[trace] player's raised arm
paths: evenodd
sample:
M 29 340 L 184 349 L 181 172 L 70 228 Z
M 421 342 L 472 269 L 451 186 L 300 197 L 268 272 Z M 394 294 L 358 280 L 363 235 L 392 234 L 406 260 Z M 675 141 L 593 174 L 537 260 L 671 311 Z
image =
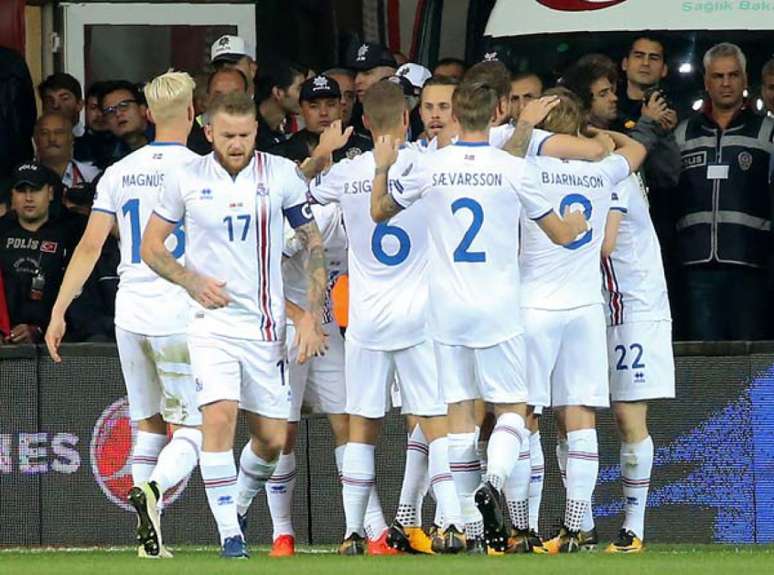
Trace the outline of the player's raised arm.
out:
M 621 133 L 612 131 L 603 132 L 610 137 L 616 145 L 616 149 L 614 153 L 622 156 L 627 160 L 631 172 L 635 172 L 639 170 L 647 156 L 647 149 L 641 144 L 635 140 Z
M 390 135 L 385 135 L 378 138 L 374 146 L 375 169 L 371 197 L 371 218 L 378 223 L 389 219 L 401 211 L 402 207 L 388 194 L 388 175 L 390 167 L 397 161 L 398 156 L 399 142 L 393 140 Z
M 346 145 L 353 131 L 353 127 L 348 127 L 342 131 L 342 124 L 341 120 L 336 120 L 322 132 L 317 146 L 309 158 L 303 161 L 299 169 L 307 180 L 311 180 L 327 167 L 332 161 L 331 157 L 332 153 Z
M 153 212 L 143 234 L 141 249 L 141 258 L 153 271 L 163 278 L 184 288 L 189 293 L 191 297 L 207 309 L 214 309 L 226 306 L 229 302 L 229 298 L 223 289 L 226 283 L 210 277 L 200 275 L 186 268 L 177 261 L 163 243 L 176 227 L 177 223 L 165 219 Z
M 51 317 L 45 336 L 45 341 L 50 355 L 54 362 L 59 363 L 61 359 L 58 350 L 66 330 L 65 313 L 72 302 L 80 292 L 91 274 L 100 256 L 104 243 L 114 224 L 115 216 L 107 211 L 94 209 L 91 213 L 84 233 L 76 248 L 68 265 L 54 305 L 52 310 Z

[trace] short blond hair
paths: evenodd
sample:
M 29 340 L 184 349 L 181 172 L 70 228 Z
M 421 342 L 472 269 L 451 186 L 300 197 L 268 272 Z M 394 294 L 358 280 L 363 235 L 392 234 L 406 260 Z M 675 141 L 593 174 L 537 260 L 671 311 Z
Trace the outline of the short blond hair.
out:
M 176 72 L 171 70 L 166 73 L 156 77 L 147 84 L 143 90 L 148 106 L 155 121 L 162 121 L 174 119 L 184 115 L 188 107 L 193 101 L 193 95 L 196 84 L 189 74 L 184 72 Z
M 556 96 L 560 103 L 549 112 L 539 127 L 550 132 L 575 136 L 582 132 L 587 122 L 586 114 L 584 113 L 582 101 L 575 93 L 564 87 L 555 87 L 544 92 L 543 97 Z
M 490 122 L 495 115 L 499 100 L 497 88 L 479 80 L 474 81 L 464 80 L 453 94 L 452 102 L 453 112 L 463 130 L 470 131 L 482 131 L 490 128 Z
M 369 125 L 372 129 L 382 132 L 395 128 L 401 124 L 404 110 L 406 109 L 406 101 L 402 90 L 399 85 L 387 80 L 382 80 L 372 85 L 365 93 L 363 99 L 363 110 Z

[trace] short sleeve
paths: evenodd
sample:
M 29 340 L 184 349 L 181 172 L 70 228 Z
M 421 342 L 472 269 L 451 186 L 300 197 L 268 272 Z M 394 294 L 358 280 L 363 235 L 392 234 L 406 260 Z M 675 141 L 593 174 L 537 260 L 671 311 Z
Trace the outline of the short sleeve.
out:
M 319 174 L 309 183 L 308 190 L 312 200 L 323 205 L 340 201 L 345 185 L 348 180 L 348 175 L 351 175 L 351 160 L 342 160 Z
M 287 209 L 307 202 L 307 186 L 306 181 L 299 169 L 291 160 L 283 159 L 283 174 L 284 172 L 282 191 L 283 196 L 282 205 L 283 209 Z
M 599 166 L 612 185 L 617 185 L 625 179 L 631 174 L 631 169 L 627 160 L 621 155 L 613 153 L 599 162 Z
M 172 170 L 165 175 L 164 186 L 159 201 L 154 210 L 155 214 L 170 223 L 176 224 L 182 221 L 185 211 L 185 205 L 181 185 L 180 174 L 179 170 Z
M 613 188 L 611 195 L 611 201 L 610 210 L 627 213 L 630 200 L 632 194 L 637 192 L 639 187 L 639 181 L 636 175 L 633 174 Z
M 492 128 L 489 133 L 489 145 L 495 148 L 502 149 L 510 139 L 515 131 L 515 127 L 509 123 L 508 123 Z
M 109 168 L 99 181 L 97 185 L 92 206 L 92 211 L 99 211 L 114 215 L 116 214 L 115 198 L 113 197 L 112 190 L 115 189 L 111 184 L 113 179 L 113 171 Z
M 545 217 L 554 211 L 553 206 L 543 194 L 539 182 L 537 165 L 531 161 L 525 162 L 521 161 L 521 166 L 515 166 L 511 173 L 515 174 L 514 181 L 517 193 L 520 200 L 528 217 L 533 220 L 539 220 Z M 513 158 L 514 162 L 519 159 Z
M 536 157 L 542 154 L 542 149 L 546 141 L 554 135 L 550 132 L 538 129 L 533 129 L 527 151 L 527 157 Z
M 399 165 L 391 166 L 388 176 L 390 194 L 397 204 L 405 209 L 420 199 L 429 188 L 431 183 L 430 174 L 426 169 L 424 160 L 434 154 L 423 156 L 416 152 L 413 157 Z

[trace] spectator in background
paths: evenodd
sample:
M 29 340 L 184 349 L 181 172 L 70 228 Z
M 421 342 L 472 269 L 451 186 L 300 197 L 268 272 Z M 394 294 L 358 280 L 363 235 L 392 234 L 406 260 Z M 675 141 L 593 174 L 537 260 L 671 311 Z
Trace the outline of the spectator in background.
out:
M 38 92 L 44 112 L 57 112 L 68 118 L 73 126 L 72 130 L 75 137 L 83 136 L 85 129 L 80 118 L 84 105 L 81 83 L 69 73 L 55 73 L 48 76 L 38 87 Z
M 34 89 L 27 65 L 23 57 L 11 49 L 0 47 L 0 180 L 10 177 L 16 165 L 32 159 L 34 155 L 32 143 L 32 134 L 37 114 Z
M 743 97 L 747 87 L 746 58 L 737 45 L 723 42 L 709 49 L 703 57 L 705 87 L 709 100 L 701 111 L 681 123 L 677 129 L 676 138 L 682 157 L 682 169 L 676 201 L 678 258 L 684 275 L 679 284 L 684 317 L 681 336 L 690 340 L 758 340 L 771 334 L 766 270 L 771 256 L 771 204 L 769 194 L 769 171 L 774 133 L 774 120 L 757 114 Z
M 407 101 L 407 107 L 410 112 L 409 119 L 409 126 L 406 140 L 412 142 L 418 140 L 424 130 L 422 121 L 418 107 L 420 99 L 421 92 L 425 82 L 431 77 L 431 72 L 423 66 L 413 63 L 407 63 L 400 66 L 396 72 L 396 77 L 402 88 Z
M 763 67 L 761 75 L 761 96 L 763 100 L 766 113 L 771 116 L 774 116 L 774 58 L 772 58 Z
M 342 115 L 341 92 L 336 81 L 326 76 L 321 75 L 307 80 L 302 84 L 300 94 L 300 103 L 301 113 L 305 123 L 305 128 L 296 133 L 288 140 L 272 148 L 270 152 L 290 159 L 300 164 L 310 156 L 319 143 L 320 134 L 335 121 L 340 120 Z M 351 159 L 372 148 L 372 141 L 353 133 L 346 144 L 333 153 L 333 162 L 346 158 Z
M 248 94 L 252 97 L 255 93 L 255 82 L 258 68 L 255 59 L 255 50 L 241 37 L 229 35 L 223 35 L 211 45 L 211 63 L 216 71 L 226 68 L 231 68 L 239 70 L 245 77 L 248 82 Z
M 448 76 L 434 76 L 425 82 L 421 92 L 419 108 L 424 130 L 419 141 L 425 145 L 438 136 L 443 138 L 442 133 L 448 133 L 443 145 L 451 141 L 451 136 L 457 134 L 458 128 L 452 113 L 452 97 L 459 83 L 455 78 Z
M 133 151 L 147 144 L 152 138 L 151 127 L 147 119 L 147 109 L 145 101 L 137 86 L 127 81 L 120 80 L 111 82 L 105 86 L 100 100 L 100 104 L 108 129 L 118 141 L 109 155 L 111 163 L 124 157 Z
M 675 250 L 674 215 L 674 196 L 681 172 L 681 156 L 673 133 L 678 121 L 678 114 L 670 102 L 665 91 L 660 88 L 660 82 L 668 76 L 664 47 L 660 40 L 647 36 L 636 37 L 631 45 L 627 56 L 623 58 L 621 66 L 626 78 L 625 90 L 618 102 L 619 116 L 614 128 L 628 135 L 646 147 L 649 153 L 641 171 L 648 189 L 651 217 L 661 245 L 665 274 L 670 291 L 674 289 Z M 673 315 L 676 325 L 680 323 L 680 311 L 677 302 L 673 301 Z
M 49 206 L 53 198 L 49 170 L 40 164 L 32 162 L 20 165 L 13 174 L 12 204 L 15 210 L 8 225 L 3 225 L 0 234 L 0 272 L 3 276 L 6 300 L 10 318 L 11 330 L 4 343 L 39 343 L 50 319 L 50 313 L 62 279 L 67 259 L 78 238 L 71 221 L 50 219 Z
M 348 56 L 346 65 L 355 71 L 355 89 L 357 100 L 353 109 L 351 123 L 355 132 L 364 137 L 371 139 L 370 131 L 365 128 L 362 118 L 363 114 L 362 98 L 369 87 L 381 80 L 394 75 L 398 66 L 391 52 L 385 46 L 369 43 L 365 43 L 355 46 Z
M 100 171 L 94 164 L 78 161 L 73 158 L 73 132 L 70 118 L 56 112 L 46 112 L 38 118 L 33 135 L 36 151 L 37 160 L 42 164 L 58 175 L 65 188 L 70 188 L 85 182 L 90 184 L 98 175 Z
M 299 103 L 300 87 L 306 78 L 307 69 L 302 66 L 285 62 L 278 62 L 259 78 L 257 84 L 256 100 L 258 104 L 258 133 L 256 141 L 256 148 L 261 151 L 267 151 L 272 147 L 286 140 L 290 131 L 287 125 L 289 115 L 300 113 Z
M 613 61 L 605 55 L 597 54 L 589 54 L 580 59 L 566 71 L 560 80 L 560 84 L 569 89 L 581 98 L 583 105 L 589 116 L 589 123 L 596 128 L 607 129 L 617 120 L 618 112 L 617 82 L 618 78 L 617 68 Z
M 445 76 L 457 79 L 459 81 L 461 81 L 467 69 L 465 62 L 459 58 L 447 57 L 439 60 L 433 70 L 433 76 Z
M 214 98 L 232 92 L 247 92 L 249 85 L 248 80 L 242 72 L 236 68 L 223 67 L 211 73 L 207 81 L 206 88 L 205 109 Z M 201 155 L 206 155 L 212 151 L 212 145 L 206 137 L 204 131 L 204 125 L 206 124 L 205 113 L 201 113 L 195 119 L 187 143 L 188 148 Z
M 342 97 L 342 122 L 345 127 L 350 124 L 356 97 L 354 82 L 355 75 L 351 70 L 344 68 L 334 68 L 326 71 L 322 74 L 337 81 Z
M 109 130 L 100 103 L 105 87 L 110 87 L 108 82 L 95 82 L 89 88 L 86 94 L 84 110 L 85 122 L 85 131 L 82 136 L 75 138 L 73 155 L 76 160 L 83 162 L 90 162 L 102 170 L 110 163 L 109 153 L 115 145 L 115 138 Z
M 540 77 L 536 74 L 528 72 L 513 75 L 511 82 L 511 121 L 515 124 L 517 122 L 523 108 L 530 102 L 541 97 L 543 90 L 543 83 Z
M 10 212 L 10 197 L 11 179 L 4 180 L 0 180 L 0 229 L 2 228 L 3 224 L 6 221 L 5 216 Z

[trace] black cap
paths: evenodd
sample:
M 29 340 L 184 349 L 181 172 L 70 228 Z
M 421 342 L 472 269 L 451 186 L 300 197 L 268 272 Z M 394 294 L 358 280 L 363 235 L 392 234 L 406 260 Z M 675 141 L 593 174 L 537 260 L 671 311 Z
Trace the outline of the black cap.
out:
M 325 98 L 330 98 L 341 99 L 341 94 L 338 83 L 334 79 L 324 75 L 318 75 L 306 80 L 301 86 L 300 91 L 299 101 L 308 101 Z
M 14 171 L 12 176 L 13 188 L 16 189 L 26 185 L 34 189 L 39 189 L 52 182 L 52 172 L 47 168 L 41 164 L 33 161 L 24 163 L 18 166 Z
M 379 44 L 367 43 L 363 43 L 357 47 L 349 59 L 349 67 L 361 71 L 369 70 L 381 66 L 398 67 L 397 61 L 387 47 Z

